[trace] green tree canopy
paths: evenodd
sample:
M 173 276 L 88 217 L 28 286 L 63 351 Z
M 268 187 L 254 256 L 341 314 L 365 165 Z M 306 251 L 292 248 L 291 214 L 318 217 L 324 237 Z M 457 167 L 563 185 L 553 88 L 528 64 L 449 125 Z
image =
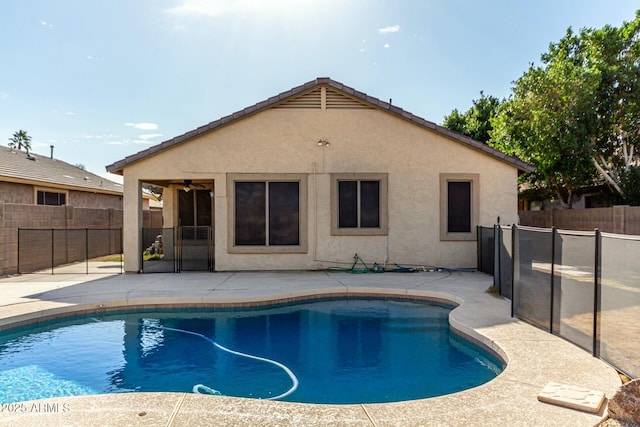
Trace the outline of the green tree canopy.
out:
M 500 106 L 497 116 L 493 118 L 490 145 L 533 164 L 537 170 L 528 178 L 531 185 L 552 190 L 568 207 L 575 200 L 577 188 L 604 180 L 623 198 L 630 200 L 636 197 L 628 191 L 640 191 L 627 183 L 633 181 L 637 174 L 631 170 L 640 166 L 638 154 L 640 130 L 640 10 L 634 20 L 618 28 L 607 26 L 601 29 L 583 29 L 576 35 L 570 28 L 558 43 L 551 43 L 548 52 L 541 56 L 542 66 L 532 65 L 514 84 L 512 95 Z
M 28 153 L 31 149 L 31 136 L 29 136 L 26 131 L 20 130 L 15 132 L 11 138 L 9 138 L 9 142 L 8 146 L 13 149 L 21 150 L 23 146 Z
M 490 121 L 496 114 L 501 103 L 498 98 L 491 96 L 486 96 L 481 90 L 479 99 L 473 101 L 472 107 L 464 113 L 460 113 L 456 108 L 450 114 L 444 118 L 443 126 L 447 128 L 461 133 L 481 142 L 486 143 L 490 140 L 490 132 L 492 128 Z

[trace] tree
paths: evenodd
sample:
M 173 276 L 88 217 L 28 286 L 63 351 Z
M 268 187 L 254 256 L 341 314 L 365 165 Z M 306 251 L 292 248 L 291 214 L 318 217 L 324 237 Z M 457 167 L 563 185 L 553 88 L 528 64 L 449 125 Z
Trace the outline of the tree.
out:
M 457 109 L 454 109 L 451 114 L 444 118 L 443 126 L 468 136 L 475 140 L 486 143 L 490 140 L 490 132 L 492 128 L 490 121 L 496 114 L 501 103 L 498 98 L 491 96 L 486 96 L 481 90 L 479 99 L 473 101 L 472 107 L 464 113 L 460 113 Z
M 9 148 L 21 150 L 23 146 L 28 154 L 31 149 L 31 136 L 28 135 L 26 131 L 22 130 L 18 130 L 20 131 L 15 132 L 10 139 Z
M 86 166 L 85 165 L 81 163 L 76 163 L 78 164 L 74 164 L 74 166 L 80 169 L 85 170 L 86 170 Z
M 604 180 L 623 198 L 633 197 L 621 187 L 621 177 L 638 164 L 638 140 L 640 136 L 640 45 L 640 11 L 634 21 L 617 28 L 606 26 L 600 30 L 584 29 L 577 35 L 569 28 L 565 36 L 557 43 L 551 44 L 548 52 L 541 56 L 542 66 L 532 65 L 514 84 L 512 95 L 500 108 L 495 118 L 491 120 L 492 126 L 490 145 L 533 164 L 537 170 L 527 178 L 532 186 L 549 189 L 568 207 L 574 202 L 578 188 Z
M 639 151 L 640 147 L 640 11 L 637 11 L 635 20 L 624 24 L 619 29 L 608 27 L 588 33 L 588 42 L 592 52 L 587 65 L 600 73 L 601 79 L 596 107 L 598 123 L 597 133 L 592 141 L 593 149 L 592 161 L 600 174 L 628 203 L 640 199 L 640 188 L 628 184 L 633 181 L 637 182 L 638 172 L 633 169 L 640 167 Z

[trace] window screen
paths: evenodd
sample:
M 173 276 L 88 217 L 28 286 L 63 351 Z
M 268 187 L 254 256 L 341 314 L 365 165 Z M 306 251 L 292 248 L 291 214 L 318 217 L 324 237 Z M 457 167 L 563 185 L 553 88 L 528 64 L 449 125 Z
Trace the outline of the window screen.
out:
M 245 245 L 260 246 L 300 245 L 300 182 L 293 182 L 267 181 L 265 182 L 235 182 L 235 244 L 241 246 Z
M 299 201 L 299 182 L 269 182 L 269 245 L 299 245 L 299 214 L 300 210 Z
M 235 182 L 235 245 L 266 245 L 266 182 Z
M 447 182 L 447 232 L 471 232 L 471 202 L 471 182 Z
M 349 181 L 338 181 L 338 228 L 376 228 L 380 227 L 380 181 L 363 181 L 351 180 Z
M 37 193 L 37 205 L 44 205 L 61 206 L 66 204 L 66 194 L 62 193 L 46 191 L 38 190 Z

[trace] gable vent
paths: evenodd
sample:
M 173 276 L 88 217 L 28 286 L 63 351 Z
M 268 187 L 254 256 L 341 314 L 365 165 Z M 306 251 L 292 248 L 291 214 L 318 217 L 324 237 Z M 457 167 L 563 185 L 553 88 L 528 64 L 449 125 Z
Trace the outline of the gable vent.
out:
M 326 91 L 326 109 L 370 109 L 374 108 L 367 104 L 338 92 L 328 89 Z
M 289 100 L 279 105 L 274 108 L 288 108 L 311 109 L 321 109 L 321 88 L 317 88 L 302 95 Z

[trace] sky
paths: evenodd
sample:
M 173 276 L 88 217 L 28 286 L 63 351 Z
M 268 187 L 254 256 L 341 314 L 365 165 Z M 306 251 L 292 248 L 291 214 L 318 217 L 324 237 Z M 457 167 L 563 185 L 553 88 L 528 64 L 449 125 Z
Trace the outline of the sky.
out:
M 466 111 L 481 94 L 508 98 L 514 81 L 554 43 L 566 33 L 567 28 L 618 26 L 633 19 L 640 2 L 629 0 L 192 0 L 0 0 L 0 144 L 7 145 L 12 134 L 21 128 L 31 135 L 34 153 L 48 155 L 53 144 L 55 157 L 72 164 L 82 164 L 90 171 L 122 183 L 121 178 L 106 174 L 104 166 L 319 77 L 328 77 L 404 109 L 438 124 L 454 109 Z

